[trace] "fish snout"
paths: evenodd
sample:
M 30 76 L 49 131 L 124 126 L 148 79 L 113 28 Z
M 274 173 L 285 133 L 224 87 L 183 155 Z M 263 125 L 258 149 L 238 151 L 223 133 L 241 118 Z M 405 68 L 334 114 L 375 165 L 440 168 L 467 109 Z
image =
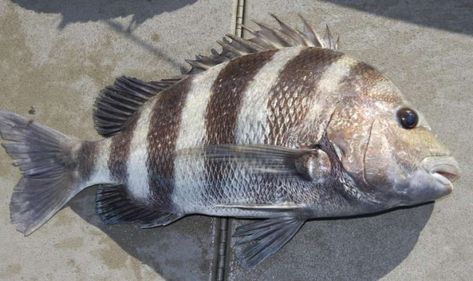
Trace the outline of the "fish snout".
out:
M 449 194 L 453 189 L 453 182 L 459 179 L 460 175 L 460 169 L 457 161 L 453 157 L 449 156 L 432 156 L 426 158 L 421 162 L 421 166 L 434 178 L 442 185 L 447 188 Z

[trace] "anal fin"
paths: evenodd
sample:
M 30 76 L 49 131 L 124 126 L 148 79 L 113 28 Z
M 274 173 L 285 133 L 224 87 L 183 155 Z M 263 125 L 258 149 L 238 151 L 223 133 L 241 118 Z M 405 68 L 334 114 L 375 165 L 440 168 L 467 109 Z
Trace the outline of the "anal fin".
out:
M 159 216 L 155 218 L 151 221 L 147 223 L 144 223 L 140 224 L 141 229 L 142 228 L 151 228 L 159 226 L 165 226 L 170 224 L 182 218 L 182 215 L 178 214 L 170 213 L 160 213 L 160 216 Z
M 98 187 L 96 197 L 96 211 L 97 213 L 105 224 L 132 223 L 138 225 L 142 228 L 149 228 L 167 225 L 181 218 L 182 215 L 160 210 L 155 208 L 144 205 L 129 197 L 126 186 L 122 185 L 102 185 Z
M 237 237 L 236 245 L 237 247 L 237 257 L 242 265 L 250 268 L 255 266 L 270 256 L 278 251 L 287 243 L 291 240 L 293 236 L 297 233 L 304 223 L 304 219 L 288 216 L 272 218 L 243 225 L 237 228 L 232 237 Z

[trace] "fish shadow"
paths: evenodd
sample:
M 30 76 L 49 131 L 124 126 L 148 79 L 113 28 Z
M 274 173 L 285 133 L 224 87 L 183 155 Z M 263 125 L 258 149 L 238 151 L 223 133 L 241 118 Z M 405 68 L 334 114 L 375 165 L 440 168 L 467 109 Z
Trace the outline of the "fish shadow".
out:
M 95 186 L 78 194 L 69 204 L 69 207 L 83 219 L 99 229 L 130 255 L 147 265 L 166 280 L 208 280 L 213 264 L 213 244 L 214 218 L 202 216 L 192 216 L 184 218 L 168 226 L 149 229 L 142 229 L 136 226 L 129 224 L 105 225 L 95 213 Z M 104 256 L 104 260 L 111 257 Z
M 439 1 L 432 0 L 424 1 L 417 1 L 413 0 L 407 1 L 377 0 L 321 0 L 323 1 L 385 17 L 416 24 L 463 34 L 473 35 L 473 19 L 471 15 L 473 12 L 473 2 L 469 0 L 461 0 Z
M 373 215 L 336 219 L 313 220 L 306 223 L 300 232 L 278 253 L 254 269 L 250 270 L 240 267 L 233 253 L 230 263 L 234 265 L 229 273 L 229 280 L 273 280 L 274 276 L 279 280 L 378 280 L 390 272 L 406 258 L 414 247 L 422 230 L 432 214 L 434 203 L 429 203 L 414 207 L 397 209 Z M 237 227 L 241 222 L 234 224 L 233 228 Z
M 29 0 L 10 0 L 23 8 L 42 13 L 53 13 L 62 15 L 62 19 L 58 27 L 60 30 L 71 23 L 107 20 L 122 17 L 132 16 L 132 25 L 139 25 L 148 19 L 160 14 L 167 12 L 171 12 L 196 2 L 198 0 L 161 0 L 157 1 L 149 0 L 135 0 L 131 1 L 127 0 L 96 0 L 92 1 L 86 0 L 49 0 L 45 1 Z
M 389 273 L 407 257 L 414 247 L 422 230 L 427 222 L 433 210 L 433 203 L 428 203 L 417 207 L 398 209 L 381 214 L 351 218 L 315 220 L 307 222 L 301 231 L 279 252 L 251 270 L 240 267 L 234 253 L 234 240 L 231 241 L 230 253 L 225 271 L 227 280 L 377 280 Z M 93 187 L 77 196 L 69 205 L 80 217 L 98 228 L 107 235 L 126 252 L 151 268 L 166 280 L 214 280 L 217 248 L 215 241 L 215 219 L 203 216 L 190 216 L 168 226 L 149 229 L 141 229 L 135 226 L 123 224 L 115 225 L 104 225 L 95 213 L 95 192 Z M 241 220 L 233 220 L 232 230 L 246 221 Z

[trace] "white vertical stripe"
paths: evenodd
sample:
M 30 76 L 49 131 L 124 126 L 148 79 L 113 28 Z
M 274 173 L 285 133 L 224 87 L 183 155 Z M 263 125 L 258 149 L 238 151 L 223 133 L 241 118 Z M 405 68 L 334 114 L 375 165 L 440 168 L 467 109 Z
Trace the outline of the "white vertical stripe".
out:
M 338 90 L 341 82 L 349 75 L 351 70 L 358 62 L 358 61 L 347 56 L 342 56 L 337 60 L 330 65 L 323 73 L 319 81 L 318 90 L 321 94 L 326 96 L 331 95 L 332 96 L 334 92 Z
M 101 183 L 109 183 L 113 182 L 108 165 L 108 160 L 110 156 L 111 138 L 105 138 L 97 143 L 96 157 L 92 173 L 87 183 L 84 184 L 84 186 L 88 186 Z
M 220 71 L 229 63 L 223 63 L 213 67 L 204 72 L 193 77 L 190 89 L 187 94 L 185 103 L 181 113 L 181 117 L 179 130 L 176 142 L 176 150 L 198 146 L 204 144 L 206 140 L 206 111 L 212 92 L 212 87 Z M 182 206 L 186 205 L 186 200 L 192 196 L 199 196 L 195 190 L 195 186 L 194 182 L 205 178 L 205 161 L 201 158 L 195 159 L 191 162 L 176 158 L 174 164 L 174 178 L 175 186 L 172 197 L 174 203 L 178 206 Z M 193 202 L 200 199 L 194 198 Z
M 176 142 L 176 150 L 190 147 L 201 144 L 205 141 L 206 137 L 206 120 L 205 122 L 207 105 L 211 97 L 213 84 L 221 70 L 228 64 L 224 63 L 213 67 L 202 73 L 197 75 L 192 79 L 192 83 L 189 92 L 186 97 L 186 101 L 182 110 L 179 130 Z
M 328 67 L 322 74 L 317 87 L 316 98 L 312 100 L 309 111 L 305 119 L 305 124 L 307 124 L 309 131 L 313 131 L 309 127 L 314 126 L 320 129 L 325 127 L 330 119 L 330 116 L 338 103 L 343 97 L 343 93 L 337 93 L 344 79 L 346 79 L 350 73 L 351 70 L 359 61 L 346 56 L 342 56 Z M 318 135 L 313 137 L 319 140 L 322 136 L 324 130 L 317 130 Z
M 156 97 L 143 105 L 139 118 L 135 127 L 130 145 L 130 152 L 127 163 L 127 182 L 128 190 L 134 198 L 142 201 L 146 201 L 150 194 L 148 178 L 148 169 L 147 165 L 148 151 L 148 138 L 147 138 L 150 126 L 150 121 L 153 111 L 154 106 L 159 97 Z
M 277 51 L 272 57 L 258 72 L 248 86 L 245 91 L 240 112 L 238 116 L 237 125 L 235 134 L 237 144 L 262 143 L 266 134 L 268 133 L 269 127 L 267 123 L 269 93 L 271 88 L 276 82 L 280 73 L 284 68 L 288 61 L 297 56 L 303 48 L 287 48 Z

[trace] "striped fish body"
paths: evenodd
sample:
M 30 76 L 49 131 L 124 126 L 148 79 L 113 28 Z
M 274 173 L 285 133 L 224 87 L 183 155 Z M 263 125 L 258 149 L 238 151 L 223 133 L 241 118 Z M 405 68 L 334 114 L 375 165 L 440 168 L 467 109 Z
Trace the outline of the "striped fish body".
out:
M 111 178 L 125 185 L 132 198 L 158 208 L 181 214 L 196 213 L 227 216 L 236 215 L 256 217 L 273 215 L 263 211 L 245 211 L 235 208 L 221 208 L 225 206 L 252 204 L 313 204 L 322 197 L 330 195 L 323 188 L 315 189 L 311 183 L 297 178 L 285 179 L 275 176 L 261 178 L 242 168 L 230 165 L 221 166 L 208 162 L 204 155 L 193 156 L 179 155 L 179 151 L 208 145 L 229 144 L 265 144 L 294 148 L 310 146 L 318 142 L 330 116 L 334 112 L 337 86 L 348 76 L 356 61 L 330 49 L 293 47 L 250 54 L 216 66 L 204 72 L 190 76 L 147 102 L 125 129 L 110 139 L 110 151 L 106 147 L 102 153 L 110 156 L 106 166 L 98 170 L 110 169 Z M 336 210 L 327 210 L 324 202 L 319 202 L 321 215 Z M 329 198 L 329 203 L 338 198 Z

